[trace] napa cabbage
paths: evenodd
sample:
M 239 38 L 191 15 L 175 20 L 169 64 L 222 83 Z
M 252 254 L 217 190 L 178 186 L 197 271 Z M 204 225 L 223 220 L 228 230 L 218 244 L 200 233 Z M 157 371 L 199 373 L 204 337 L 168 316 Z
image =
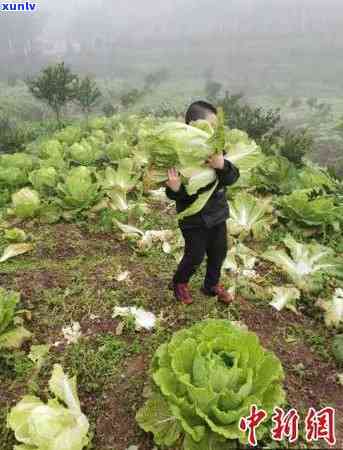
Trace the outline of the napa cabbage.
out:
M 60 141 L 59 141 L 55 139 L 52 139 L 45 142 L 43 142 L 40 146 L 40 152 L 39 154 L 40 158 L 44 159 L 57 158 L 63 158 L 64 152 L 63 146 Z
M 127 200 L 127 194 L 137 186 L 139 176 L 135 170 L 134 161 L 128 157 L 123 159 L 119 160 L 118 166 L 116 170 L 109 166 L 105 169 L 104 173 L 97 177 L 103 189 L 106 193 L 110 200 L 110 207 L 115 210 L 118 209 L 122 211 L 127 210 L 129 207 Z
M 300 297 L 301 293 L 296 287 L 292 286 L 274 286 L 270 289 L 273 295 L 272 301 L 269 304 L 279 311 L 285 308 L 289 309 L 296 313 L 297 312 L 296 307 L 296 302 Z
M 336 231 L 340 231 L 340 224 L 343 223 L 343 206 L 336 206 L 334 197 L 330 195 L 313 197 L 312 194 L 312 190 L 305 189 L 303 190 L 297 190 L 287 196 L 283 196 L 275 201 L 275 204 L 280 208 L 281 216 L 288 220 L 291 220 L 303 226 L 319 227 L 324 231 L 330 226 Z
M 4 236 L 6 240 L 13 242 L 21 243 L 26 241 L 28 237 L 27 236 L 26 232 L 24 230 L 17 228 L 13 228 L 5 230 L 5 234 Z
M 16 312 L 16 308 L 20 300 L 20 294 L 13 291 L 8 291 L 0 287 L 0 348 L 20 348 L 23 342 L 31 337 L 31 333 L 25 329 L 22 325 L 15 324 Z
M 342 259 L 336 257 L 335 252 L 330 248 L 314 243 L 306 244 L 298 242 L 289 234 L 282 240 L 288 250 L 272 247 L 261 255 L 264 259 L 272 262 L 282 269 L 299 289 L 307 292 L 318 291 L 322 288 L 325 276 L 328 275 L 341 279 L 343 278 L 343 264 Z
M 99 184 L 95 181 L 91 170 L 83 165 L 70 170 L 65 179 L 64 184 L 58 183 L 57 190 L 61 200 L 60 205 L 67 209 L 72 209 L 81 210 L 89 208 L 99 199 Z
M 38 397 L 27 395 L 15 406 L 11 410 L 7 418 L 8 426 L 14 431 L 16 439 L 23 444 L 15 448 L 19 449 L 42 450 L 82 450 L 88 445 L 89 441 L 88 434 L 89 428 L 89 424 L 86 416 L 82 413 L 77 392 L 76 378 L 70 378 L 64 373 L 62 368 L 59 364 L 55 364 L 49 384 L 50 391 L 54 394 L 55 398 L 49 399 L 46 404 Z
M 224 150 L 225 146 L 225 135 L 224 118 L 221 110 L 218 115 L 218 124 L 211 134 L 199 128 L 178 122 L 168 122 L 161 125 L 152 132 L 144 137 L 140 145 L 144 152 L 149 155 L 149 161 L 150 169 L 148 172 L 148 178 L 153 179 L 158 183 L 167 180 L 167 170 L 172 167 L 176 167 L 182 175 L 184 184 L 187 192 L 190 195 L 213 182 L 214 184 L 211 189 L 199 195 L 196 201 L 188 208 L 178 215 L 178 219 L 182 219 L 188 216 L 193 215 L 200 211 L 204 206 L 214 191 L 217 185 L 217 178 L 215 170 L 208 167 L 206 163 L 207 159 L 212 155 Z
M 56 133 L 55 133 L 54 137 L 63 144 L 66 144 L 70 146 L 74 144 L 75 143 L 80 141 L 82 137 L 82 131 L 80 127 L 74 126 L 68 126 L 62 130 Z
M 18 152 L 18 153 L 2 155 L 0 157 L 0 168 L 15 168 L 22 169 L 28 171 L 32 170 L 34 166 L 35 162 L 33 157 L 31 155 L 24 153 Z
M 331 299 L 329 300 L 320 299 L 317 301 L 317 305 L 324 310 L 324 317 L 325 323 L 327 327 L 338 327 L 343 321 L 343 288 L 337 288 L 334 293 Z
M 251 139 L 249 137 L 247 133 L 236 129 L 226 132 L 226 146 L 225 148 L 227 152 L 228 158 L 240 171 L 240 177 L 234 187 L 239 190 L 242 186 L 246 186 L 250 184 L 251 177 L 253 169 L 255 168 L 264 162 L 264 156 L 259 146 Z
M 5 168 L 0 166 L 0 186 L 3 186 L 11 188 L 18 188 L 23 186 L 27 183 L 28 179 L 27 172 L 21 168 L 13 167 L 9 167 Z
M 248 415 L 251 405 L 254 404 L 271 414 L 274 407 L 282 405 L 286 399 L 282 385 L 284 374 L 280 360 L 271 352 L 263 349 L 256 334 L 245 330 L 225 320 L 206 320 L 196 324 L 190 328 L 176 332 L 168 343 L 164 343 L 157 349 L 152 362 L 151 369 L 154 386 L 151 396 L 136 415 L 138 423 L 146 432 L 153 432 L 155 444 L 174 448 L 177 442 L 183 442 L 183 449 L 221 450 L 225 448 L 233 448 L 237 440 L 246 445 L 247 437 L 239 428 L 240 417 Z M 256 431 L 259 439 L 269 430 L 263 423 Z
M 57 185 L 58 177 L 58 173 L 54 167 L 48 167 L 44 168 L 38 169 L 30 173 L 29 179 L 33 187 L 39 192 L 43 192 L 47 189 L 53 189 Z
M 298 175 L 296 167 L 287 159 L 281 156 L 271 156 L 264 158 L 263 163 L 258 165 L 253 169 L 251 177 L 251 183 L 257 187 L 258 189 L 279 194 L 287 194 L 293 192 L 298 181 Z
M 330 191 L 335 191 L 337 188 L 337 183 L 330 175 L 327 171 L 328 170 L 321 167 L 309 160 L 305 160 L 305 165 L 298 173 L 298 189 L 311 189 L 319 187 L 328 189 Z
M 101 140 L 99 143 L 98 139 L 91 135 L 88 139 L 83 139 L 80 143 L 76 143 L 71 146 L 69 150 L 71 160 L 84 165 L 92 165 L 102 157 L 104 153 L 103 153 L 102 149 Z
M 231 234 L 235 236 L 240 236 L 241 240 L 252 236 L 257 240 L 261 240 L 265 238 L 271 230 L 271 226 L 276 222 L 276 218 L 273 215 L 272 199 L 268 198 L 260 199 L 244 192 L 243 192 L 236 195 L 230 203 L 230 217 L 228 220 L 228 226 Z
M 36 216 L 39 212 L 41 205 L 40 198 L 38 192 L 29 188 L 24 188 L 17 192 L 12 195 L 12 207 L 11 212 L 19 218 L 22 219 L 32 218 Z

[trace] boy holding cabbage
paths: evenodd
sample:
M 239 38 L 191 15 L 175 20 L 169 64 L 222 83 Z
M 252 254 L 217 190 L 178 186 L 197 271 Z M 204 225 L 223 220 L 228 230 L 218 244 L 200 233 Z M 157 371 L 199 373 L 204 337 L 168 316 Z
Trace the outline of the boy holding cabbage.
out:
M 181 180 L 180 176 L 175 168 L 169 168 L 168 173 L 168 180 L 166 190 L 167 197 L 175 201 L 178 214 L 183 218 L 178 222 L 185 241 L 184 255 L 169 287 L 174 290 L 176 298 L 185 304 L 192 304 L 192 299 L 188 285 L 189 280 L 201 264 L 207 254 L 207 269 L 204 284 L 201 290 L 206 296 L 217 296 L 218 300 L 227 304 L 232 301 L 232 297 L 219 282 L 222 266 L 228 250 L 226 221 L 229 217 L 229 209 L 226 197 L 226 187 L 235 183 L 240 176 L 239 169 L 224 157 L 223 147 L 218 152 L 208 158 L 206 162 L 210 168 L 215 170 L 216 177 L 214 181 L 190 195 Z M 191 105 L 186 114 L 186 125 L 198 121 L 206 121 L 214 128 L 217 124 L 217 109 L 207 102 L 199 101 Z M 205 195 L 210 194 L 205 204 L 199 211 L 194 214 L 183 217 L 182 213 L 193 205 L 201 195 Z

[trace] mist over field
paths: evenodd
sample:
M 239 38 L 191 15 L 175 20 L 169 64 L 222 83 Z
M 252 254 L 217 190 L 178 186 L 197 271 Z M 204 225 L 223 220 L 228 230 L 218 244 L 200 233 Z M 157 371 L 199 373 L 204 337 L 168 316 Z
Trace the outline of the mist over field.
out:
M 333 164 L 343 144 L 341 133 L 336 129 L 343 114 L 343 104 L 340 99 L 343 82 L 343 60 L 341 56 L 341 47 L 343 40 L 343 3 L 337 0 L 208 0 L 122 1 L 89 0 L 47 0 L 37 3 L 37 11 L 33 13 L 16 13 L 0 12 L 0 78 L 4 83 L 24 80 L 35 75 L 47 65 L 63 61 L 76 73 L 96 78 L 103 95 L 114 108 L 120 107 L 120 96 L 130 93 L 136 98 L 134 110 L 158 109 L 162 104 L 181 113 L 192 99 L 209 96 L 206 87 L 214 81 L 220 88 L 220 95 L 243 93 L 246 100 L 255 105 L 267 108 L 280 108 L 283 123 L 294 128 L 310 128 L 315 135 L 317 144 L 312 153 L 317 161 Z M 24 107 L 13 106 L 13 98 L 19 91 L 2 90 L 2 105 L 10 104 L 16 115 L 26 118 L 41 117 L 43 113 L 22 88 L 20 103 L 26 102 Z M 151 82 L 154 86 L 148 95 L 135 95 Z M 314 97 L 317 107 L 311 107 Z
M 89 71 L 101 77 L 128 77 L 136 80 L 150 70 L 163 66 L 172 71 L 175 77 L 200 78 L 206 70 L 211 70 L 217 78 L 249 92 L 296 93 L 310 95 L 317 88 L 330 95 L 340 90 L 343 71 L 343 63 L 340 52 L 343 35 L 343 4 L 336 0 L 242 0 L 225 1 L 199 0 L 133 1 L 127 2 L 119 0 L 112 3 L 101 0 L 77 0 L 53 2 L 47 1 L 38 4 L 39 12 L 29 15 L 10 15 L 4 12 L 0 17 L 0 36 L 2 44 L 0 52 L 0 75 L 3 79 L 10 72 L 20 73 L 34 72 L 44 64 L 57 58 L 62 58 L 80 70 Z

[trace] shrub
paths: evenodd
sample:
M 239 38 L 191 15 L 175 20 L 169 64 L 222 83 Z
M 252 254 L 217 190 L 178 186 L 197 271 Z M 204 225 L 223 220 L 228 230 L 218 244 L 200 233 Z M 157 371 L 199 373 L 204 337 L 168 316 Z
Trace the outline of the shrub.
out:
M 225 97 L 218 102 L 218 106 L 222 107 L 224 111 L 228 126 L 232 129 L 238 129 L 248 132 L 249 137 L 259 142 L 263 136 L 275 128 L 275 127 L 280 121 L 280 117 L 279 110 L 270 110 L 266 111 L 261 107 L 255 108 L 248 105 L 249 104 L 242 103 L 243 94 L 230 95 L 227 91 Z
M 286 158 L 298 167 L 302 166 L 302 160 L 304 156 L 310 154 L 312 148 L 315 140 L 308 130 L 304 129 L 294 131 L 281 127 L 266 135 L 260 140 L 261 150 L 268 155 L 278 155 Z

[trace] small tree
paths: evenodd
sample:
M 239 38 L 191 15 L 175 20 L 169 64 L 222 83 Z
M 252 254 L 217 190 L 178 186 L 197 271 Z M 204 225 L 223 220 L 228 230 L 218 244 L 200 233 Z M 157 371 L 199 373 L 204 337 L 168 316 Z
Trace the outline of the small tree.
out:
M 30 91 L 34 97 L 48 104 L 49 106 L 54 112 L 59 125 L 61 124 L 61 113 L 64 106 L 69 102 L 75 99 L 78 76 L 72 73 L 70 69 L 63 62 L 58 64 L 49 66 L 44 69 L 43 70 L 40 75 L 33 79 L 28 79 L 26 82 Z
M 87 120 L 92 109 L 96 104 L 102 95 L 96 84 L 97 83 L 88 76 L 87 76 L 81 80 L 79 80 L 76 89 L 75 101 L 81 108 L 86 117 Z
M 115 107 L 111 102 L 107 102 L 102 106 L 102 110 L 103 114 L 107 117 L 111 117 L 118 112 L 118 107 Z
M 167 81 L 170 75 L 168 69 L 164 68 L 165 69 L 158 70 L 158 71 L 147 74 L 144 80 L 145 84 L 144 85 L 144 90 L 150 90 L 154 87 L 157 87 L 164 82 Z
M 303 157 L 310 154 L 314 144 L 314 139 L 308 129 L 289 130 L 288 128 L 280 127 L 263 136 L 259 143 L 263 152 L 268 155 L 279 155 L 286 158 L 298 167 L 303 166 Z
M 23 126 L 19 126 L 17 123 L 10 119 L 7 114 L 3 114 L 0 110 L 0 153 L 11 153 L 16 151 L 20 151 L 27 142 L 27 138 L 29 134 L 27 128 Z
M 144 91 L 141 91 L 135 88 L 134 88 L 120 96 L 120 101 L 122 105 L 125 109 L 127 109 L 136 104 L 144 95 Z
M 315 97 L 311 97 L 307 99 L 307 104 L 311 109 L 315 109 L 317 107 L 318 103 L 318 98 Z

